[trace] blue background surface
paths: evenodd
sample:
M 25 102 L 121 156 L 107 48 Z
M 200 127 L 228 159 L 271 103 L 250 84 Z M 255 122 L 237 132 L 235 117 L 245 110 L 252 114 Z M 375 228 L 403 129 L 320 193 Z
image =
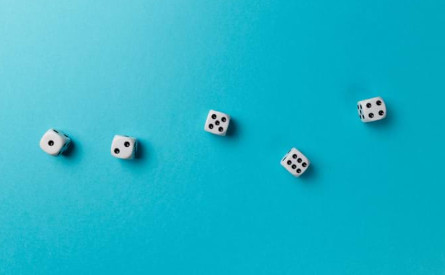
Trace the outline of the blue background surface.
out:
M 311 1 L 232 0 L 222 1 L 196 0 L 74 1 L 0 1 L 0 274 L 445 274 L 445 189 L 443 171 L 444 142 L 445 2 L 441 0 Z M 76 147 L 68 157 L 54 158 L 43 153 L 38 146 L 41 135 L 52 126 L 72 135 Z M 388 104 L 388 118 L 380 123 L 361 124 L 356 112 L 356 100 L 381 95 Z M 132 135 L 140 139 L 142 159 L 122 162 L 110 156 L 110 144 L 114 134 Z M 303 178 L 295 179 L 278 164 L 285 153 L 294 146 L 303 151 L 313 164 Z M 202 131 L 209 108 L 229 113 L 234 122 L 231 136 L 219 137 Z

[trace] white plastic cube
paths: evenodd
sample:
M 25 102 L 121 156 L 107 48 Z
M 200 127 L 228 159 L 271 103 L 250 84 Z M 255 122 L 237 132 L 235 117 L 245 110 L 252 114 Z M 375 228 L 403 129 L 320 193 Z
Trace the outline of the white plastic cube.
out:
M 71 143 L 71 139 L 67 135 L 62 132 L 58 130 L 53 129 L 49 129 L 42 137 L 40 141 L 40 147 L 42 150 L 50 155 L 54 156 L 58 156 L 64 152 L 69 147 Z
M 224 113 L 212 110 L 210 110 L 208 114 L 204 129 L 206 131 L 210 133 L 222 136 L 225 136 L 227 132 L 230 122 L 230 116 Z
M 124 159 L 133 159 L 135 156 L 137 148 L 137 142 L 135 138 L 127 136 L 119 135 L 115 135 L 112 142 L 111 149 L 111 155 L 117 158 Z
M 284 157 L 281 161 L 281 165 L 289 172 L 296 177 L 300 176 L 306 171 L 310 164 L 310 162 L 305 155 L 295 148 L 292 148 Z
M 360 101 L 357 104 L 358 113 L 360 118 L 362 122 L 370 122 L 380 120 L 385 118 L 386 116 L 387 111 L 386 109 L 386 105 L 384 101 L 381 97 L 376 97 L 372 98 Z

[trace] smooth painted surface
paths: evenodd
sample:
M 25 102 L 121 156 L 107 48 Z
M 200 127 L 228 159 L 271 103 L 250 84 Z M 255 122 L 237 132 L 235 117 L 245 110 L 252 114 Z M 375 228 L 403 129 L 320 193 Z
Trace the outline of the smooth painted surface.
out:
M 164 0 L 106 1 L 24 1 L 0 0 L 0 274 L 445 274 L 445 207 L 443 103 L 445 99 L 445 2 L 440 0 L 314 1 L 259 0 L 195 1 Z M 75 148 L 68 157 L 54 158 L 40 151 L 39 138 L 52 126 L 72 135 Z M 110 145 L 114 134 L 132 135 L 140 139 L 142 158 L 131 163 L 110 157 Z M 363 124 L 357 116 L 356 101 L 382 95 L 388 106 L 388 118 L 380 123 Z M 293 145 L 305 153 L 312 163 L 306 175 L 296 180 L 279 164 L 282 157 Z M 209 108 L 229 113 L 234 123 L 230 136 L 220 137 L 205 133 L 203 127 Z

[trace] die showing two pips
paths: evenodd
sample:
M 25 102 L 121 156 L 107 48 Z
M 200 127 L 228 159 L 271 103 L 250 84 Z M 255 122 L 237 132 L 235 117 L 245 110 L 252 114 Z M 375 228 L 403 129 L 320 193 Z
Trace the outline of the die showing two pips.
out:
M 137 149 L 137 141 L 136 139 L 132 137 L 119 135 L 115 135 L 112 142 L 111 149 L 111 155 L 117 158 L 124 159 L 133 159 L 135 156 Z

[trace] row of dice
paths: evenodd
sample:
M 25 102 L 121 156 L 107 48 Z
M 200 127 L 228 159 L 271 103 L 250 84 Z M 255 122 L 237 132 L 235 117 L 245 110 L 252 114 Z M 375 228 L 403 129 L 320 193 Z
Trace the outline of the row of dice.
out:
M 58 156 L 64 153 L 70 146 L 72 141 L 70 137 L 66 134 L 59 130 L 53 129 L 49 129 L 43 136 L 40 141 L 40 148 L 45 152 L 53 156 Z M 124 159 L 134 159 L 137 149 L 137 140 L 132 137 L 120 135 L 115 135 L 112 142 L 111 149 L 111 155 L 117 158 Z
M 66 134 L 59 130 L 53 129 L 49 129 L 43 136 L 40 141 L 40 146 L 43 151 L 53 156 L 58 156 L 67 151 L 71 144 L 71 138 Z M 137 149 L 137 141 L 134 137 L 119 135 L 115 135 L 112 142 L 111 149 L 111 155 L 117 158 L 124 159 L 132 159 L 135 157 Z M 230 116 L 226 114 L 212 110 L 211 110 L 206 121 L 205 130 L 211 133 L 223 136 L 226 135 L 227 130 L 230 123 Z
M 54 129 L 49 129 L 43 136 L 40 142 L 41 149 L 50 155 L 57 156 L 61 154 L 67 150 L 71 144 L 71 140 L 68 135 Z M 357 106 L 360 119 L 364 122 L 368 122 L 380 120 L 386 117 L 386 105 L 381 97 L 377 97 L 364 100 L 358 102 Z M 124 159 L 134 159 L 137 149 L 137 140 L 133 137 L 116 135 L 112 141 L 111 150 L 111 155 L 117 158 Z M 280 164 L 293 175 L 297 177 L 301 175 L 308 169 L 310 162 L 307 157 L 296 148 L 292 148 L 284 157 Z M 230 123 L 230 115 L 221 112 L 210 110 L 205 123 L 204 130 L 216 135 L 225 136 L 228 130 Z

